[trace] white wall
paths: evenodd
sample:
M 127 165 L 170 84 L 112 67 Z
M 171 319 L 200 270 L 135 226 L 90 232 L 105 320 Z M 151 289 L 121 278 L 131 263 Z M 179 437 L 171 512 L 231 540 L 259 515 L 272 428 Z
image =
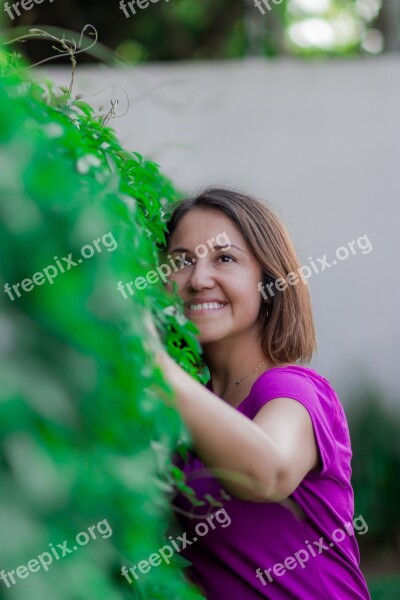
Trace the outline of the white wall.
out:
M 154 65 L 117 71 L 102 67 L 78 67 L 74 93 L 84 93 L 90 103 L 109 105 L 109 98 L 120 98 L 119 112 L 124 112 L 127 106 L 126 94 L 117 87 L 93 94 L 109 86 L 121 86 L 129 98 L 129 108 L 126 115 L 111 122 L 124 146 L 154 159 L 181 189 L 191 191 L 208 184 L 227 184 L 257 194 L 272 204 L 290 229 L 302 262 L 327 254 L 329 261 L 337 248 L 366 234 L 374 250 L 364 255 L 358 247 L 356 254 L 309 279 L 319 339 L 319 350 L 310 366 L 332 381 L 346 404 L 346 393 L 352 381 L 363 379 L 378 382 L 400 405 L 400 292 L 399 238 L 400 164 L 399 150 L 400 128 L 400 56 L 393 55 L 371 59 L 301 62 L 291 60 L 194 63 Z M 63 68 L 46 71 L 60 84 L 69 82 L 69 71 Z

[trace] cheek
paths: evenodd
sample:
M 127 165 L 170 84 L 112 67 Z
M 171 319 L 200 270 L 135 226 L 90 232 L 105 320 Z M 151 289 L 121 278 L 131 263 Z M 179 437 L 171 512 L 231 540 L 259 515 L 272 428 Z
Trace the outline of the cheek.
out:
M 257 283 L 254 283 L 253 279 L 250 281 L 244 281 L 240 287 L 240 291 L 236 296 L 236 300 L 243 306 L 243 310 L 250 316 L 257 316 L 260 310 L 262 302 L 262 298 L 260 294 L 257 289 Z
M 167 290 L 172 291 L 173 283 L 174 282 L 175 282 L 177 287 L 178 293 L 184 289 L 187 283 L 187 278 L 182 270 L 181 272 L 177 271 L 179 272 L 173 272 L 168 278 L 166 285 Z
M 244 303 L 244 310 L 246 314 L 250 319 L 254 319 L 258 316 L 260 309 L 261 304 L 260 300 L 257 296 L 253 297 L 246 296 L 248 297 Z
M 230 293 L 229 297 L 234 312 L 237 317 L 241 316 L 244 320 L 253 319 L 258 315 L 260 308 L 260 298 L 248 287 L 243 283 L 241 287 L 234 290 Z

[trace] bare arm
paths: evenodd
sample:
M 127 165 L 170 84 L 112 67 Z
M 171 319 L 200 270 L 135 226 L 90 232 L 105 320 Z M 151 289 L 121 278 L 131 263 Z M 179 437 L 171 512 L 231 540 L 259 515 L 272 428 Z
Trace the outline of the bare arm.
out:
M 204 463 L 218 478 L 227 491 L 238 498 L 258 502 L 275 502 L 285 499 L 295 490 L 307 473 L 318 465 L 318 454 L 310 416 L 305 408 L 295 400 L 284 398 L 272 400 L 259 411 L 253 421 L 243 415 L 201 385 L 178 366 L 167 354 L 163 353 L 160 363 L 166 377 L 175 393 L 177 407 L 185 423 L 192 435 L 195 451 Z

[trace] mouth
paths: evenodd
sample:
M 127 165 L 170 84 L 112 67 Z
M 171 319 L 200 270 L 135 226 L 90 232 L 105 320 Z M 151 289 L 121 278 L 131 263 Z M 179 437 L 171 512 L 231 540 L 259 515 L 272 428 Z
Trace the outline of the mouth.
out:
M 200 314 L 205 313 L 216 312 L 222 310 L 228 304 L 225 302 L 220 303 L 218 302 L 207 302 L 199 304 L 188 304 L 188 311 L 193 314 Z

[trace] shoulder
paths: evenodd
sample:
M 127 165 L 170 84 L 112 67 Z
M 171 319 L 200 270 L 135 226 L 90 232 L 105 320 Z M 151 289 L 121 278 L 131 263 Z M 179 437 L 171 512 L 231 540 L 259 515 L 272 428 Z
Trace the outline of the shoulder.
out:
M 250 395 L 255 401 L 270 400 L 280 397 L 286 397 L 301 401 L 306 404 L 323 406 L 327 410 L 334 407 L 333 398 L 337 396 L 329 381 L 312 369 L 297 365 L 290 365 L 283 367 L 277 367 L 265 372 L 257 379 L 252 388 Z
M 290 388 L 291 386 L 298 393 L 302 391 L 306 393 L 313 389 L 333 389 L 329 381 L 320 375 L 318 372 L 311 368 L 298 365 L 288 365 L 281 367 L 275 367 L 263 373 L 255 382 L 255 391 L 265 388 L 270 388 L 276 385 L 285 385 Z

